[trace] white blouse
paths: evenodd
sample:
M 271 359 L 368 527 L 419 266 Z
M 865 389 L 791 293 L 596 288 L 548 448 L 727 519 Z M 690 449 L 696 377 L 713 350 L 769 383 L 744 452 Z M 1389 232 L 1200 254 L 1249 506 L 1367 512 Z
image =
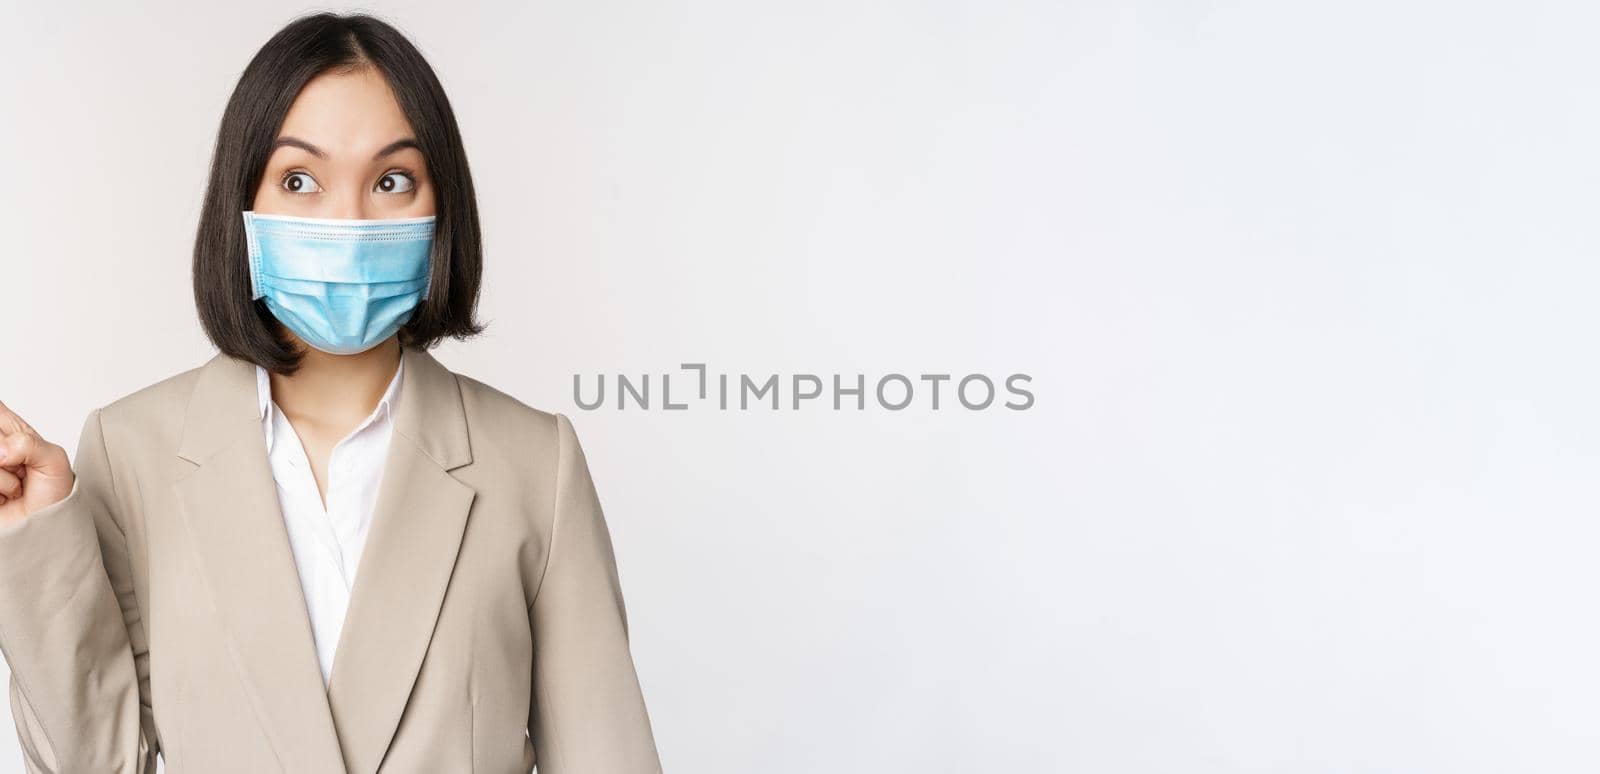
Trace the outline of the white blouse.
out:
M 334 658 L 381 481 L 402 380 L 403 360 L 374 411 L 332 449 L 327 476 L 327 505 L 324 509 L 305 451 L 291 424 L 271 397 L 269 372 L 257 365 L 258 407 L 277 493 L 303 591 L 325 686 L 330 682 Z

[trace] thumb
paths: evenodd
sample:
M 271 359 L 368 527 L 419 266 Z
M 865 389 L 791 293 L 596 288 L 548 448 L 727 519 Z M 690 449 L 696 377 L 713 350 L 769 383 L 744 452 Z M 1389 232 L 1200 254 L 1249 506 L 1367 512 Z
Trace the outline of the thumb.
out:
M 71 473 L 70 463 L 64 449 L 41 438 L 35 434 L 23 431 L 0 436 L 0 466 L 10 469 L 25 468 L 47 478 L 65 477 Z

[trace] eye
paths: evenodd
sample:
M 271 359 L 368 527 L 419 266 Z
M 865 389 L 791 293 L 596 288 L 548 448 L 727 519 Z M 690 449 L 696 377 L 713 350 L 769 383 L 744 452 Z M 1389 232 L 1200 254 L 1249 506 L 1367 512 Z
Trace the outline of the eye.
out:
M 288 192 L 299 194 L 320 192 L 322 190 L 315 180 L 309 174 L 302 171 L 295 171 L 285 175 L 280 185 Z
M 413 190 L 415 183 L 414 178 L 408 173 L 400 171 L 396 171 L 385 174 L 377 183 L 374 190 L 383 193 L 405 193 Z

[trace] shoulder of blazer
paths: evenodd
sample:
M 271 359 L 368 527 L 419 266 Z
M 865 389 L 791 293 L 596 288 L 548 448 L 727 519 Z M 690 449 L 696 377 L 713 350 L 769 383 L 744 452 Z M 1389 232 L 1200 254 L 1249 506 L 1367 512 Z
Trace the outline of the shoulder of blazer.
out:
M 90 412 L 90 420 L 97 413 L 108 448 L 117 445 L 112 438 L 124 438 L 139 445 L 143 449 L 176 449 L 181 435 L 189 400 L 203 366 L 191 368 L 138 389 Z
M 475 449 L 482 449 L 491 454 L 497 451 L 526 452 L 531 448 L 555 450 L 559 441 L 557 417 L 555 413 L 534 407 L 490 385 L 459 373 L 455 373 Z

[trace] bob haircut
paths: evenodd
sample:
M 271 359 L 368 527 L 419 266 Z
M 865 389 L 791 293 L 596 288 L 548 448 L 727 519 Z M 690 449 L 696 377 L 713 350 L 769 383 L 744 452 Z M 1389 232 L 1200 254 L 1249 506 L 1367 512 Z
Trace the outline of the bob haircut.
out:
M 261 300 L 252 300 L 242 211 L 251 209 L 275 140 L 292 103 L 306 83 L 324 72 L 374 67 L 384 76 L 411 126 L 435 187 L 435 232 L 431 255 L 431 290 L 398 333 L 401 344 L 426 349 L 448 336 L 463 340 L 484 330 L 474 318 L 482 271 L 481 234 L 473 185 L 461 137 L 451 106 L 435 74 L 417 48 L 396 28 L 369 15 L 320 13 L 296 19 L 272 37 L 251 60 L 238 81 L 223 113 L 199 221 L 193 256 L 193 286 L 197 308 L 206 335 L 221 352 L 287 375 L 298 369 L 300 357 L 284 329 Z

